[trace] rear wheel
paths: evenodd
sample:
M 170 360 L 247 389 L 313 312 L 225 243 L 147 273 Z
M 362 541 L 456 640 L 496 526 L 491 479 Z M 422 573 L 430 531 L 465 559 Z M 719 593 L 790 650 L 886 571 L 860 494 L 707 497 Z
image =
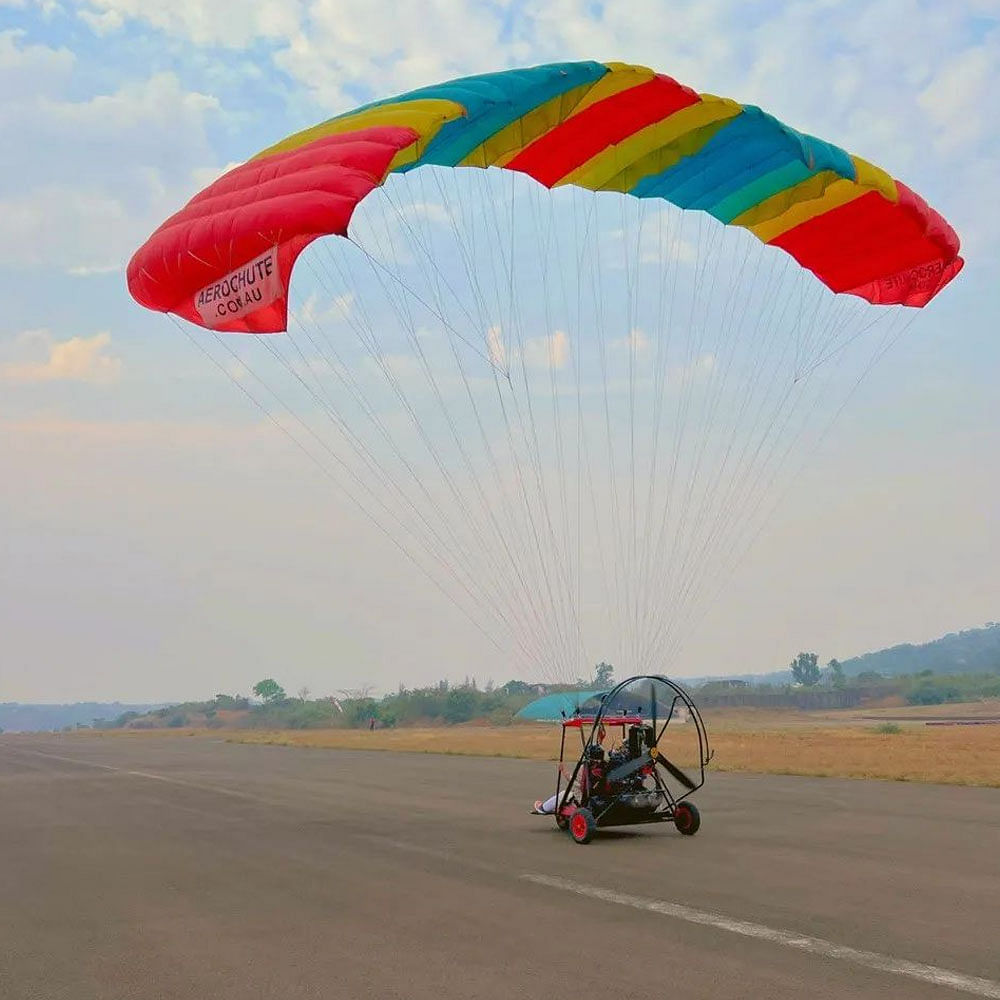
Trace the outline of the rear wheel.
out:
M 591 840 L 596 829 L 596 823 L 592 813 L 587 808 L 580 808 L 575 811 L 569 819 L 569 831 L 574 841 L 580 844 L 586 844 Z
M 556 824 L 560 830 L 565 830 L 568 828 L 569 822 L 568 818 L 565 816 L 557 813 L 556 818 Z
M 677 830 L 682 834 L 688 836 L 694 835 L 700 827 L 700 814 L 696 806 L 689 802 L 682 802 L 675 807 L 674 814 L 674 820 Z

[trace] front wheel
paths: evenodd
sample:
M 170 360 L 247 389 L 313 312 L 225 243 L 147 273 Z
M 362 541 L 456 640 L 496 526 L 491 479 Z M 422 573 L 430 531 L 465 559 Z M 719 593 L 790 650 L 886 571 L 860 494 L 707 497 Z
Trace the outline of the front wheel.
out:
M 700 814 L 696 806 L 689 802 L 682 802 L 674 809 L 674 820 L 677 830 L 682 834 L 688 836 L 694 835 L 700 827 Z
M 577 844 L 587 844 L 591 840 L 596 829 L 596 822 L 590 810 L 585 808 L 578 808 L 569 819 L 569 833 Z
M 567 817 L 558 813 L 556 816 L 556 823 L 558 828 L 563 831 L 567 830 L 569 825 L 569 821 Z

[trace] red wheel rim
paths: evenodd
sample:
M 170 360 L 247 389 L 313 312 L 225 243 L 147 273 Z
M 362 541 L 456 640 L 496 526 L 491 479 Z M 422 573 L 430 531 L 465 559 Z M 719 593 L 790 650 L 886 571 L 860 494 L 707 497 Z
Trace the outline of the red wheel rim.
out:
M 571 830 L 574 836 L 578 838 L 586 835 L 587 829 L 586 818 L 582 815 L 576 812 L 571 819 Z
M 692 816 L 690 810 L 683 806 L 681 806 L 676 811 L 676 824 L 678 828 L 686 830 L 690 827 L 692 820 Z

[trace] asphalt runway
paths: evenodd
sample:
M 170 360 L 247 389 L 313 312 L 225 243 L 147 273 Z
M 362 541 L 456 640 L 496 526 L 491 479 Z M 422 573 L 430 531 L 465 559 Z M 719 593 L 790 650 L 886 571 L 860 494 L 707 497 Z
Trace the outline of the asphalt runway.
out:
M 715 775 L 697 797 L 704 825 L 692 839 L 665 825 L 603 835 L 578 847 L 548 819 L 527 815 L 530 802 L 551 792 L 552 767 L 523 761 L 248 746 L 193 737 L 0 737 L 0 996 L 7 1000 L 338 998 L 504 1000 L 523 997 L 856 998 L 1000 997 L 1000 791 L 825 779 Z

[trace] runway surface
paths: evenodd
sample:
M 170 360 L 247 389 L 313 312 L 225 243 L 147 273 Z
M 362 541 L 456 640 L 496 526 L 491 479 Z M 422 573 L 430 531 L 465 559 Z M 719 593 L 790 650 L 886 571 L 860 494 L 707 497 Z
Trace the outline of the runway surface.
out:
M 766 776 L 713 775 L 697 799 L 704 817 L 700 834 L 686 839 L 666 825 L 602 835 L 586 848 L 576 845 L 548 819 L 527 815 L 532 800 L 551 791 L 552 766 L 521 761 L 250 746 L 190 737 L 0 737 L 0 996 L 7 1000 L 340 998 L 500 1000 L 603 995 L 702 998 L 934 998 L 1000 995 L 1000 790 Z

